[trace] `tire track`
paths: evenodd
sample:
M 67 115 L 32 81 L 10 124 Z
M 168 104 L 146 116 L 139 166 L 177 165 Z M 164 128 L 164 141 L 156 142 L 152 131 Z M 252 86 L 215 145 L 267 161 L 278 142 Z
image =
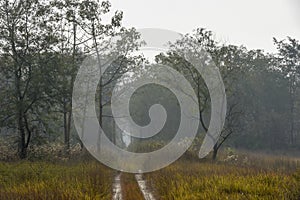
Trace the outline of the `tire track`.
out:
M 121 173 L 120 173 L 115 177 L 113 187 L 113 196 L 112 200 L 123 200 L 122 195 L 121 180 Z
M 142 174 L 136 174 L 135 177 L 139 187 L 143 195 L 145 200 L 155 200 L 154 196 L 153 195 L 147 187 L 146 185 L 146 181 L 143 179 Z

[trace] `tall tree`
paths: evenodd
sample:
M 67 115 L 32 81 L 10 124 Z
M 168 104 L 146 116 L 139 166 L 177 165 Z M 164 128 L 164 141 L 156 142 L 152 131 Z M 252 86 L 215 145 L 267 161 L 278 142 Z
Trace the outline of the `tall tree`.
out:
M 295 117 L 296 112 L 297 94 L 296 95 L 298 87 L 299 89 L 300 79 L 300 42 L 295 39 L 288 37 L 288 41 L 282 40 L 283 41 L 278 41 L 278 40 L 274 38 L 274 42 L 279 52 L 278 54 L 278 58 L 279 66 L 286 79 L 288 80 L 289 86 L 289 96 L 290 100 L 289 105 L 290 113 L 289 117 L 290 125 L 290 142 L 291 144 L 295 144 L 297 132 L 295 122 L 296 124 Z
M 0 51 L 5 61 L 2 67 L 9 75 L 9 79 L 14 88 L 14 94 L 11 101 L 14 109 L 12 117 L 15 119 L 17 129 L 19 133 L 19 154 L 20 158 L 25 158 L 27 153 L 27 149 L 30 141 L 32 129 L 31 129 L 29 121 L 31 117 L 35 115 L 33 107 L 43 98 L 43 92 L 39 86 L 41 82 L 40 76 L 41 72 L 39 66 L 39 60 L 47 54 L 47 52 L 51 51 L 51 47 L 56 43 L 55 35 L 49 24 L 51 24 L 49 18 L 52 14 L 50 5 L 47 1 L 15 0 L 17 1 L 5 0 L 0 2 L 0 37 L 1 49 Z
M 187 78 L 193 87 L 196 94 L 199 107 L 200 118 L 199 121 L 203 131 L 207 132 L 208 128 L 207 124 L 209 112 L 210 98 L 208 90 L 204 81 L 201 76 L 193 66 L 184 57 L 185 54 L 196 54 L 200 59 L 207 60 L 202 52 L 204 50 L 211 55 L 212 59 L 219 69 L 225 83 L 226 93 L 233 95 L 235 92 L 232 85 L 238 73 L 240 65 L 239 60 L 235 54 L 241 54 L 242 50 L 234 46 L 221 46 L 214 40 L 212 32 L 201 28 L 198 28 L 194 33 L 183 36 L 182 39 L 177 40 L 174 44 L 171 44 L 171 51 L 166 54 L 168 55 L 161 54 L 156 57 L 156 61 L 173 67 Z M 215 159 L 218 151 L 221 146 L 229 137 L 234 131 L 236 115 L 242 113 L 237 110 L 237 102 L 228 102 L 232 105 L 228 106 L 231 112 L 227 113 L 227 121 L 224 129 L 218 142 L 215 144 L 213 158 Z

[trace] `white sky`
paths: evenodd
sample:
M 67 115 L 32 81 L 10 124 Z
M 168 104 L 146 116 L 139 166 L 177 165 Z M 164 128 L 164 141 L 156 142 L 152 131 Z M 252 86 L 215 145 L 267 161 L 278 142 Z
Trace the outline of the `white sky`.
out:
M 122 10 L 124 13 L 123 25 L 127 27 L 146 28 L 159 28 L 172 30 L 185 34 L 199 27 L 203 27 L 213 31 L 216 35 L 217 40 L 228 43 L 238 45 L 243 45 L 250 49 L 263 49 L 268 52 L 275 52 L 272 38 L 284 39 L 287 35 L 300 40 L 300 0 L 184 0 L 111 0 L 113 10 Z

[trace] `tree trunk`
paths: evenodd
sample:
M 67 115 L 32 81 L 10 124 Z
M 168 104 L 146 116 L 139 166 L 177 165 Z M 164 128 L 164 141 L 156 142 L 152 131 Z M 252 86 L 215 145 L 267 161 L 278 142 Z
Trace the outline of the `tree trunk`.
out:
M 29 125 L 26 114 L 24 114 L 24 120 L 27 133 L 27 139 L 25 144 L 26 150 L 28 148 L 31 138 L 31 134 L 32 130 L 30 130 Z
M 212 159 L 215 161 L 216 161 L 219 148 L 218 147 L 217 143 L 216 143 L 213 148 L 213 155 Z
M 291 79 L 289 88 L 290 102 L 290 144 L 293 145 L 295 141 L 294 134 L 294 122 L 295 124 L 294 116 L 295 100 L 294 96 L 295 94 L 294 81 L 295 83 L 295 75 L 292 76 L 292 81 Z
M 101 135 L 102 133 L 101 129 L 102 127 L 102 118 L 103 114 L 102 97 L 102 69 L 100 57 L 100 53 L 98 47 L 96 35 L 95 30 L 95 25 L 93 21 L 92 26 L 92 35 L 95 47 L 97 58 L 98 65 L 99 69 L 100 78 L 99 83 L 99 116 L 98 118 L 100 127 L 98 131 L 97 151 L 100 152 Z
M 71 102 L 68 109 L 67 118 L 67 133 L 68 139 L 67 137 L 68 143 L 68 151 L 70 148 L 70 143 L 71 127 L 72 112 L 72 108 L 69 107 L 72 107 Z
M 102 129 L 102 118 L 103 114 L 102 99 L 102 87 L 101 89 L 102 85 L 102 78 L 100 78 L 99 89 L 99 116 L 98 118 L 100 127 L 98 131 L 98 136 L 97 147 L 97 151 L 100 152 L 101 134 L 102 134 L 101 127 Z M 101 70 L 101 66 L 99 64 L 99 67 Z M 98 58 L 98 63 L 99 61 L 99 56 Z M 101 72 L 101 71 L 100 69 L 100 74 Z
M 27 151 L 25 139 L 25 131 L 23 121 L 23 111 L 19 111 L 18 122 L 18 128 L 20 136 L 19 147 L 19 158 L 22 159 L 26 158 L 27 155 Z
M 64 113 L 63 111 L 64 119 L 64 142 L 66 154 L 69 150 L 70 145 L 69 142 L 69 138 L 68 123 L 68 114 L 66 106 L 66 102 L 64 102 L 64 107 L 63 105 Z
M 24 105 L 23 98 L 21 90 L 21 83 L 22 71 L 20 67 L 21 66 L 18 66 L 15 72 L 15 79 L 16 95 L 18 100 L 17 103 L 16 111 L 17 115 L 17 126 L 19 133 L 19 139 L 20 137 L 19 143 L 19 147 L 18 151 L 19 155 L 19 158 L 22 159 L 26 158 L 27 154 L 26 141 L 26 136 L 23 118 L 24 116 Z
M 24 123 L 23 118 L 24 120 L 23 101 L 23 100 L 20 96 L 17 108 L 18 117 L 17 124 L 18 129 L 19 133 L 19 139 L 20 137 L 19 144 L 19 158 L 22 159 L 26 158 L 27 154 L 26 139 L 26 135 Z M 18 86 L 17 88 L 19 88 Z

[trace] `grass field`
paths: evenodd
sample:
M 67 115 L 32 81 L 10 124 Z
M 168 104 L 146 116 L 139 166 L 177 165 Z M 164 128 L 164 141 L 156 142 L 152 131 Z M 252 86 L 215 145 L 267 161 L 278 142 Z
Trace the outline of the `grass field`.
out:
M 0 199 L 22 200 L 47 199 L 111 199 L 112 182 L 115 172 L 104 166 L 98 163 L 94 162 L 75 164 L 57 164 L 42 162 L 30 162 L 7 163 L 0 163 Z
M 298 160 L 281 157 L 261 156 L 248 156 L 246 162 L 244 157 L 240 161 L 239 159 L 227 162 L 221 161 L 214 163 L 209 160 L 205 161 L 182 159 L 163 169 L 143 175 L 156 199 L 169 200 L 232 199 L 294 199 L 296 200 L 300 198 L 300 164 Z M 4 162 L 0 163 L 0 199 L 26 199 L 30 200 L 43 199 L 112 199 L 112 187 L 114 178 L 118 172 L 112 170 L 95 161 L 89 161 L 81 162 L 32 162 L 28 161 L 18 162 Z M 139 189 L 133 174 L 122 173 L 121 177 L 122 195 L 124 200 L 138 200 L 143 199 L 143 195 Z
M 163 200 L 172 199 L 177 200 L 226 199 L 255 199 L 259 200 L 264 199 L 300 199 L 300 178 L 299 161 L 292 159 L 285 158 L 260 156 L 258 159 L 251 158 L 246 162 L 237 160 L 230 162 L 219 162 L 215 163 L 207 162 L 199 162 L 179 161 L 159 171 L 150 173 L 146 175 L 148 181 L 157 197 Z

